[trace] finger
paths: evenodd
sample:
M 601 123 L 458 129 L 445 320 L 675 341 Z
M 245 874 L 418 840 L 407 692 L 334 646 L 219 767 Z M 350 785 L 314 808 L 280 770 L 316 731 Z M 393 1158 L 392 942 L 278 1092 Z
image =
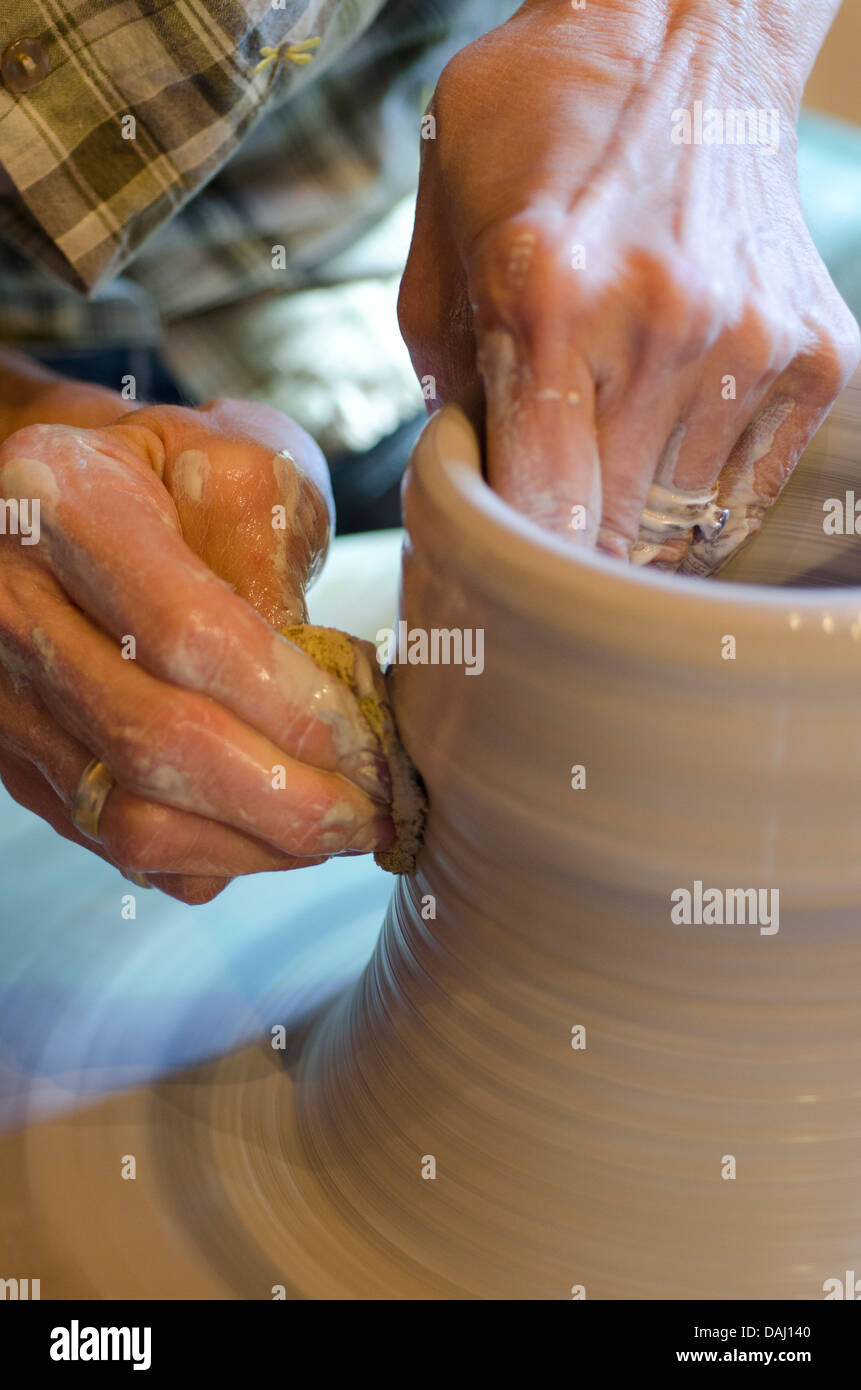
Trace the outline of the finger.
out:
M 643 515 L 652 485 L 672 468 L 680 437 L 679 414 L 686 390 L 683 373 L 651 372 L 629 381 L 609 410 L 602 412 L 599 402 L 598 437 L 603 479 L 603 507 L 598 549 L 622 559 L 637 558 L 637 550 L 647 549 L 638 543 Z M 661 564 L 671 557 L 671 547 L 648 546 L 648 559 Z
M 276 628 L 304 621 L 306 587 L 324 560 L 334 522 L 334 508 L 327 464 L 315 441 L 293 421 L 268 406 L 218 399 L 194 411 L 176 407 L 152 407 L 138 413 L 116 433 L 136 441 L 144 429 L 156 434 L 165 460 L 158 473 L 176 505 L 184 539 L 195 553 Z
M 716 494 L 718 477 L 730 451 L 755 410 L 753 391 L 739 402 L 740 409 L 721 411 L 711 398 L 704 404 L 704 394 L 714 375 L 702 366 L 672 371 L 642 386 L 629 382 L 622 407 L 612 416 L 599 418 L 599 441 L 604 477 L 604 507 L 598 548 L 638 563 L 675 570 L 684 558 L 697 531 L 693 520 L 685 533 L 664 538 L 645 525 L 644 510 L 648 507 L 662 509 L 659 488 L 677 495 L 705 514 L 710 494 Z M 711 506 L 711 516 L 717 520 L 719 507 Z
M 32 776 L 44 785 L 50 795 L 45 805 L 59 804 L 63 834 L 111 861 L 133 872 L 212 876 L 224 879 L 244 874 L 288 869 L 323 862 L 321 858 L 301 859 L 287 855 L 252 837 L 211 820 L 135 796 L 119 786 L 113 787 L 100 817 L 98 842 L 91 841 L 72 827 L 71 810 L 82 773 L 92 758 L 92 751 L 63 729 L 24 683 L 14 687 L 7 674 L 0 669 L 0 730 L 7 755 L 32 770 Z M 49 823 L 60 829 L 54 818 Z
M 486 395 L 487 466 L 489 482 L 510 504 L 547 529 L 575 543 L 592 546 L 596 543 L 602 508 L 601 466 L 595 426 L 595 384 L 582 345 L 571 342 L 571 301 L 577 274 L 569 269 L 565 280 L 556 236 L 524 219 L 515 219 L 498 228 L 475 249 L 469 288 L 474 301 L 478 364 Z
M 346 685 L 320 671 L 312 659 L 272 631 L 268 624 L 192 553 L 180 535 L 173 505 L 156 477 L 132 458 L 130 448 L 114 440 L 114 456 L 109 456 L 82 433 L 55 427 L 19 431 L 0 447 L 0 490 L 4 495 L 40 498 L 41 538 L 29 557 L 50 568 L 73 601 L 117 640 L 134 638 L 136 664 L 160 679 L 210 697 L 294 758 L 322 769 L 341 772 L 381 802 L 389 798 L 388 770 L 375 738 Z
M 691 490 L 713 487 L 736 444 L 763 406 L 776 381 L 789 367 L 795 352 L 776 343 L 759 316 L 749 313 L 729 340 L 722 341 L 703 363 L 695 387 L 689 391 L 686 409 L 680 415 L 684 431 L 671 475 L 658 479 L 668 485 Z
M 105 849 L 80 835 L 68 819 L 66 808 L 38 772 L 28 764 L 14 759 L 8 754 L 0 754 L 0 778 L 12 798 L 21 806 L 39 816 L 64 838 L 94 853 L 112 867 L 124 871 L 127 867 L 111 858 Z M 159 873 L 148 877 L 148 886 L 158 889 L 173 898 L 189 905 L 199 905 L 211 901 L 228 886 L 230 879 Z
M 719 476 L 740 437 L 759 411 L 773 384 L 795 356 L 790 334 L 777 332 L 776 320 L 767 322 L 762 313 L 750 308 L 733 332 L 722 335 L 718 343 L 705 356 L 677 374 L 672 388 L 677 404 L 677 421 L 655 471 L 654 484 L 678 495 L 702 499 L 717 495 Z M 639 545 L 633 554 L 648 552 L 648 562 L 677 570 L 691 546 L 703 534 L 693 524 L 684 536 L 647 547 Z M 719 520 L 719 507 L 711 508 L 711 526 Z
M 713 574 L 759 531 L 765 511 L 775 501 L 805 449 L 857 365 L 859 354 L 859 330 L 856 322 L 838 296 L 824 296 L 818 307 L 819 318 L 807 321 L 805 351 L 795 354 L 787 367 L 777 376 L 753 417 L 734 444 L 719 480 L 719 504 L 728 509 L 729 519 L 717 539 L 695 541 L 682 567 L 686 573 Z
M 670 264 L 645 255 L 632 258 L 621 341 L 613 330 L 615 312 L 608 306 L 604 328 L 593 348 L 593 367 L 604 384 L 598 400 L 598 433 L 604 483 L 601 547 L 609 549 L 608 540 L 616 539 L 618 555 L 628 551 L 633 561 L 675 568 L 686 552 L 699 516 L 705 521 L 716 480 L 731 448 L 762 396 L 791 358 L 792 347 L 787 334 L 778 332 L 779 317 L 766 321 L 765 314 L 750 309 L 732 335 L 726 333 L 712 295 L 695 280 L 682 280 Z M 743 395 L 728 406 L 715 386 L 730 359 Z M 620 354 L 625 361 L 636 343 L 631 372 L 613 370 Z M 781 337 L 786 347 L 785 356 L 777 355 Z M 638 306 L 633 321 L 629 314 L 630 303 Z
M 231 880 L 212 877 L 177 876 L 166 874 L 156 874 L 148 877 L 152 887 L 189 906 L 202 906 L 212 901 L 230 885 Z
M 125 868 L 149 876 L 160 873 L 214 877 L 225 879 L 256 873 L 291 870 L 324 862 L 324 856 L 301 858 L 278 851 L 254 838 L 211 820 L 140 798 L 118 784 L 108 797 L 99 825 L 99 837 L 113 860 Z
M 22 666 L 35 691 L 57 722 L 105 763 L 122 787 L 138 796 L 222 822 L 300 859 L 390 845 L 395 833 L 388 815 L 343 776 L 319 771 L 285 756 L 280 749 L 210 699 L 164 685 L 134 662 L 123 661 L 115 644 L 67 602 L 49 575 L 25 565 L 40 580 L 38 599 L 40 626 L 35 630 L 26 615 L 33 603 L 32 584 L 27 594 L 28 605 L 14 632 L 15 658 Z M 11 561 L 5 570 L 7 585 L 16 573 Z
M 775 499 L 794 468 L 802 451 L 822 417 L 822 412 L 806 409 L 786 394 L 782 386 L 772 394 L 736 443 L 719 478 L 719 504 L 728 510 L 728 520 L 716 540 L 698 539 L 694 541 L 681 567 L 684 573 L 712 574 L 759 531 L 763 514 Z
M 88 850 L 122 872 L 125 867 L 113 860 L 103 847 L 87 840 L 75 830 L 68 818 L 67 810 L 48 784 L 35 768 L 3 751 L 0 755 L 0 779 L 11 797 L 21 806 L 39 816 L 64 838 Z M 186 904 L 197 905 L 210 901 L 226 887 L 230 880 L 225 878 L 164 874 L 150 876 L 149 885 Z
M 104 846 L 89 840 L 74 827 L 67 808 L 38 770 L 32 764 L 10 752 L 7 747 L 0 750 L 0 779 L 14 800 L 44 820 L 63 838 L 91 852 L 113 867 L 118 867 Z
M 827 413 L 827 405 L 804 400 L 799 374 L 791 368 L 775 384 L 759 412 L 741 435 L 720 475 L 718 503 L 729 511 L 729 517 L 719 536 L 715 540 L 695 539 L 681 566 L 681 572 L 705 575 L 714 573 L 759 531 L 765 511 L 776 499 L 795 467 L 803 451 Z
M 617 461 L 623 469 L 625 455 L 636 457 L 635 438 L 657 422 L 667 435 L 654 471 L 653 486 L 702 503 L 704 512 L 709 495 L 716 492 L 719 475 L 739 438 L 757 414 L 773 385 L 795 356 L 795 338 L 776 312 L 768 314 L 760 307 L 750 306 L 734 330 L 721 334 L 716 344 L 703 354 L 694 345 L 707 334 L 708 315 L 701 324 L 694 314 L 693 342 L 688 340 L 682 360 L 675 362 L 679 346 L 672 334 L 668 340 L 673 351 L 668 367 L 657 374 L 647 368 L 644 374 L 648 391 L 639 390 L 635 381 L 626 383 L 624 417 L 629 427 L 617 443 L 608 437 L 599 420 L 599 437 L 606 481 Z M 675 569 L 682 563 L 692 542 L 701 535 L 693 522 L 684 534 L 661 541 L 653 535 L 641 537 L 630 558 Z M 622 512 L 629 526 L 635 509 L 649 505 L 649 491 L 643 492 L 644 475 L 632 478 L 628 499 L 622 499 Z M 651 317 L 656 342 L 660 348 L 662 314 L 675 313 L 673 295 L 663 307 L 656 301 Z M 620 491 L 605 481 L 605 525 Z M 718 521 L 718 508 L 712 508 L 713 521 Z M 673 317 L 670 328 L 678 327 Z
M 537 351 L 504 329 L 496 329 L 478 334 L 478 360 L 486 397 L 487 470 L 489 483 L 509 504 L 547 530 L 588 547 L 597 541 L 602 509 L 602 479 L 595 425 L 594 382 L 585 360 L 563 343 L 546 340 Z

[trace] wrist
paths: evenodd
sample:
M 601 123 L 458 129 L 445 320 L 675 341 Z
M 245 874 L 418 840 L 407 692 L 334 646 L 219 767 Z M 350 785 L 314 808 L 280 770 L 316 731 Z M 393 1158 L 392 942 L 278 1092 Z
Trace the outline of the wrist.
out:
M 63 377 L 34 360 L 7 349 L 0 349 L 0 442 L 21 428 L 34 424 L 61 424 L 83 428 L 97 428 L 111 424 L 135 408 L 136 403 L 124 400 L 118 393 L 109 389 Z
M 840 7 L 841 0 L 526 0 L 509 23 L 545 27 L 555 47 L 572 47 L 605 55 L 614 68 L 631 67 L 641 79 L 670 51 L 677 56 L 689 48 L 696 71 L 704 75 L 717 70 L 764 105 L 774 101 L 784 114 L 797 114 L 804 86 L 828 31 Z

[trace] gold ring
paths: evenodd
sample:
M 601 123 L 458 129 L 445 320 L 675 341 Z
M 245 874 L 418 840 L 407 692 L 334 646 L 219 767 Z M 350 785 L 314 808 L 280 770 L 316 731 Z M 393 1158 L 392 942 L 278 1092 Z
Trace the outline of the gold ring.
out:
M 121 868 L 120 871 L 125 878 L 137 886 L 146 889 L 152 889 L 154 885 L 150 881 L 146 874 L 131 870 Z
M 71 822 L 81 834 L 94 841 L 98 840 L 99 822 L 107 799 L 116 781 L 107 767 L 99 759 L 93 759 L 84 770 L 75 790 L 71 810 Z

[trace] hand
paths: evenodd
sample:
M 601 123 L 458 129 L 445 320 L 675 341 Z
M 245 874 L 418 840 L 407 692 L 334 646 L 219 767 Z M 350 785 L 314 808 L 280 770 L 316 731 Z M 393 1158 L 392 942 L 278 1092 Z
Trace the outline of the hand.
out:
M 550 530 L 624 558 L 631 554 L 651 483 L 706 493 L 716 482 L 731 518 L 716 542 L 676 540 L 655 553 L 657 562 L 709 572 L 754 532 L 858 360 L 858 327 L 831 282 L 803 221 L 796 184 L 794 127 L 803 84 L 835 10 L 837 0 L 592 0 L 580 11 L 565 0 L 531 0 L 507 23 L 461 51 L 443 72 L 431 108 L 436 138 L 425 139 L 414 236 L 400 295 L 401 326 L 419 376 L 435 378 L 438 407 L 482 381 L 487 405 L 488 480 L 509 502 Z M 684 144 L 684 116 L 698 100 L 707 108 L 757 110 L 756 143 Z
M 40 500 L 40 538 L 30 546 L 14 533 L 0 537 L 0 775 L 12 795 L 60 831 L 120 867 L 146 874 L 159 888 L 187 902 L 209 900 L 236 874 L 314 864 L 330 855 L 386 848 L 395 837 L 388 812 L 388 771 L 351 694 L 273 629 L 304 618 L 304 586 L 327 545 L 332 507 L 325 462 L 311 439 L 279 412 L 263 407 L 219 400 L 198 411 L 149 405 L 94 429 L 33 423 L 9 435 L 0 447 L 0 498 Z M 117 781 L 104 806 L 96 844 L 71 826 L 70 807 L 82 771 L 93 756 L 105 762 Z M 273 509 L 282 507 L 287 529 L 273 528 Z M 101 397 L 80 408 L 104 412 L 109 403 Z

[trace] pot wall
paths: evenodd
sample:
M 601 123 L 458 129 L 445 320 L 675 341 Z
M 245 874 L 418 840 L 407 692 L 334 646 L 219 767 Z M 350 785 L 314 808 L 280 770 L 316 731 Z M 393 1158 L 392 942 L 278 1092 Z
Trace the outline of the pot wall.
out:
M 391 675 L 402 736 L 428 787 L 432 812 L 416 875 L 398 882 L 379 944 L 361 983 L 311 1039 L 298 1094 L 300 1136 L 329 1198 L 368 1240 L 368 1266 L 391 1294 L 568 1299 L 582 1285 L 588 1298 L 821 1298 L 823 1281 L 861 1266 L 861 931 L 861 704 L 861 593 L 763 590 L 634 571 L 597 558 L 577 559 L 509 513 L 480 480 L 476 442 L 463 415 L 448 409 L 430 423 L 417 449 L 407 490 L 402 612 L 410 628 L 483 628 L 485 669 L 399 664 Z M 769 921 L 740 924 L 672 921 L 673 893 L 702 889 L 762 889 Z M 585 788 L 571 788 L 572 766 L 585 768 Z

